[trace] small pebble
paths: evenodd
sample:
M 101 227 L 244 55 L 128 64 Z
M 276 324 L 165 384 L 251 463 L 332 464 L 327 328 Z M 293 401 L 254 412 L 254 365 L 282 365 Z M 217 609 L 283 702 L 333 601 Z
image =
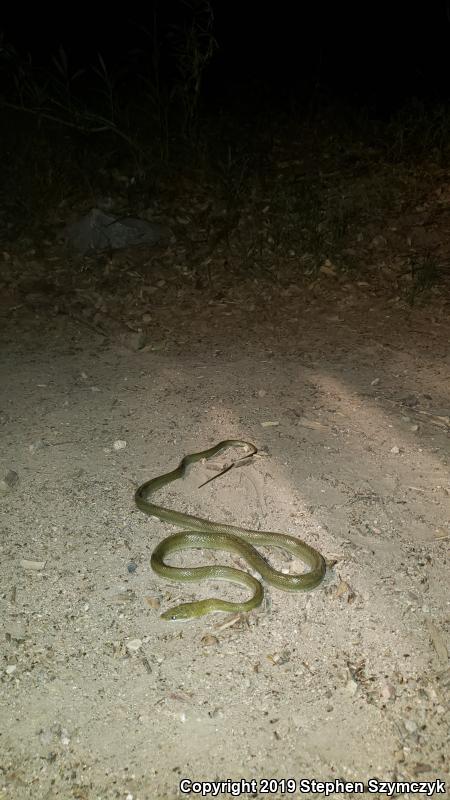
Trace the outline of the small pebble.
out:
M 267 655 L 266 657 L 272 664 L 277 665 L 282 665 L 288 663 L 290 660 L 289 654 L 286 650 L 282 652 L 277 652 Z
M 413 770 L 414 775 L 418 775 L 429 772 L 432 773 L 433 769 L 431 765 L 427 763 L 421 762 L 417 762 L 412 768 L 412 772 Z
M 130 654 L 134 654 L 138 652 L 141 648 L 143 643 L 141 639 L 131 639 L 125 645 L 127 650 Z
M 392 685 L 386 684 L 386 685 L 382 687 L 381 694 L 381 696 L 384 701 L 388 701 L 394 698 L 395 696 L 395 689 Z
M 144 348 L 147 343 L 147 339 L 146 334 L 142 331 L 134 331 L 127 334 L 125 344 L 130 350 L 136 352 Z
M 393 454 L 398 455 L 400 452 L 400 448 L 396 445 L 395 445 L 391 448 L 390 452 Z
M 132 561 L 127 564 L 127 569 L 129 573 L 135 573 L 137 569 L 137 564 L 133 561 Z
M 21 559 L 20 564 L 23 569 L 30 570 L 38 571 L 44 569 L 47 561 L 41 561 L 25 559 Z
M 6 628 L 6 633 L 11 640 L 18 641 L 24 641 L 26 637 L 25 627 L 23 623 L 18 622 L 14 622 L 9 624 Z
M 124 440 L 116 440 L 113 445 L 114 449 L 114 450 L 118 451 L 126 448 L 127 446 L 127 442 Z
M 347 681 L 345 688 L 345 690 L 352 696 L 353 696 L 357 693 L 358 689 L 358 683 L 352 678 Z
M 3 479 L 0 480 L 0 493 L 5 494 L 13 489 L 17 484 L 19 480 L 18 474 L 13 470 L 8 470 Z
M 62 728 L 61 730 L 60 737 L 61 744 L 64 746 L 68 746 L 70 743 L 70 737 L 66 729 Z
M 37 440 L 33 443 L 29 445 L 29 450 L 32 454 L 33 453 L 42 449 L 46 446 L 46 444 L 42 439 L 38 439 L 40 440 Z
M 148 596 L 145 597 L 145 602 L 147 606 L 153 609 L 159 609 L 160 607 L 160 599 L 156 597 Z
M 51 744 L 53 737 L 53 732 L 51 728 L 45 728 L 47 729 L 42 729 L 39 734 L 39 739 L 42 745 L 46 747 L 47 747 Z
M 201 639 L 202 644 L 207 646 L 210 645 L 215 645 L 219 644 L 219 640 L 216 636 L 209 634 L 205 634 Z

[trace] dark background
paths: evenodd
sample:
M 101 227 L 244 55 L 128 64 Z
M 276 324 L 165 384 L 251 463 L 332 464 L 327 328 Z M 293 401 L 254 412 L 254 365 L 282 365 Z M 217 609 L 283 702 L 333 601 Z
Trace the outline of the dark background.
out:
M 206 104 L 233 105 L 236 101 L 284 103 L 293 99 L 309 101 L 312 97 L 341 98 L 356 104 L 369 104 L 382 115 L 411 97 L 433 100 L 447 100 L 449 92 L 450 60 L 450 12 L 446 0 L 410 3 L 282 2 L 267 3 L 230 1 L 211 3 L 214 13 L 214 33 L 218 48 L 204 76 L 204 100 Z M 130 62 L 130 58 L 137 50 L 151 55 L 154 24 L 165 73 L 170 78 L 170 57 L 165 58 L 173 28 L 182 26 L 192 16 L 190 7 L 179 0 L 154 0 L 138 8 L 126 4 L 100 8 L 65 4 L 43 9 L 39 5 L 11 6 L 2 12 L 4 41 L 12 43 L 21 54 L 30 53 L 36 66 L 50 66 L 52 54 L 62 45 L 73 67 L 91 64 L 100 53 L 110 69 Z

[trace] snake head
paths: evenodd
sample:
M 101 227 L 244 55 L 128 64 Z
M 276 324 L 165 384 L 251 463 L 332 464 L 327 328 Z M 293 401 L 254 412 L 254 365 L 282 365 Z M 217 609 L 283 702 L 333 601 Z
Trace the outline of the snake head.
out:
M 172 621 L 185 621 L 196 617 L 200 615 L 196 609 L 192 607 L 198 604 L 190 603 L 185 603 L 187 604 L 182 604 L 174 608 L 168 610 L 161 614 L 161 619 Z

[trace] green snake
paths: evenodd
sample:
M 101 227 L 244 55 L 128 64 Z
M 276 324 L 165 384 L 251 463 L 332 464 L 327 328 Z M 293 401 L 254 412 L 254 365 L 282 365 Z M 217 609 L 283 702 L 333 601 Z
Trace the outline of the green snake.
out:
M 141 485 L 135 493 L 135 502 L 139 509 L 148 515 L 170 523 L 176 524 L 187 530 L 171 534 L 155 548 L 151 557 L 151 568 L 163 577 L 176 581 L 226 580 L 242 585 L 252 590 L 253 594 L 248 600 L 241 602 L 231 602 L 216 598 L 211 598 L 183 604 L 164 612 L 161 617 L 168 620 L 185 620 L 212 612 L 247 612 L 261 605 L 264 595 L 262 584 L 249 573 L 228 566 L 176 567 L 166 564 L 164 559 L 169 553 L 187 549 L 215 549 L 240 554 L 269 584 L 286 591 L 302 591 L 314 589 L 323 580 L 326 570 L 326 563 L 321 554 L 311 546 L 293 536 L 277 533 L 251 530 L 236 526 L 212 521 L 157 505 L 148 499 L 152 494 L 173 481 L 183 477 L 188 466 L 202 459 L 209 459 L 230 447 L 246 447 L 246 458 L 258 452 L 254 445 L 241 440 L 227 439 L 206 450 L 185 455 L 176 469 L 151 479 Z M 310 571 L 299 575 L 287 575 L 272 568 L 252 545 L 273 546 L 287 550 L 310 567 Z

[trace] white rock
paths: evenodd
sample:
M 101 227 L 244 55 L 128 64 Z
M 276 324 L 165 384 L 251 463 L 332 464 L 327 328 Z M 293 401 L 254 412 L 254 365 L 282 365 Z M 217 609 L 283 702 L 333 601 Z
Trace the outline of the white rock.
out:
M 141 639 L 131 639 L 126 643 L 126 647 L 127 651 L 131 654 L 134 654 L 138 652 L 141 648 L 143 643 Z
M 29 570 L 33 570 L 38 571 L 44 569 L 47 561 L 41 561 L 26 559 L 21 559 L 20 564 L 23 569 Z

